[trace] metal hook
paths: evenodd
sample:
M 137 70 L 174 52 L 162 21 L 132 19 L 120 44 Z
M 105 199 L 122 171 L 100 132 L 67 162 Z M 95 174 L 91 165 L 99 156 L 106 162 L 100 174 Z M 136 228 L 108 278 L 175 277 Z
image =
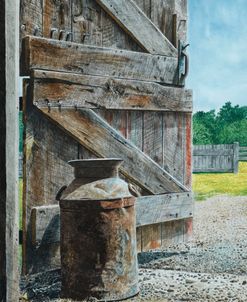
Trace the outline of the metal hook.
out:
M 37 36 L 39 29 L 39 27 L 37 26 L 35 26 L 34 31 L 34 36 Z
M 50 34 L 50 38 L 53 39 L 54 37 L 54 33 L 58 33 L 58 29 L 56 28 L 51 28 Z
M 62 40 L 63 39 L 63 35 L 65 32 L 65 30 L 60 30 L 59 36 L 59 40 Z
M 67 32 L 66 39 L 66 41 L 72 41 L 73 39 L 73 33 L 71 32 Z

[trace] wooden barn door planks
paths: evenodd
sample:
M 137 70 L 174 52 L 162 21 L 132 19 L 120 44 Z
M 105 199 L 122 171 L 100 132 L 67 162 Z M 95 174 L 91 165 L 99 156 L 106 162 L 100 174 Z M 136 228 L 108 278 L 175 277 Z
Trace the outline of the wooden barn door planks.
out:
M 112 11 L 108 0 L 65 0 L 61 1 L 43 0 L 32 0 L 31 5 L 27 5 L 27 0 L 21 0 L 22 15 L 21 22 L 22 37 L 28 34 L 54 39 L 50 41 L 29 39 L 30 44 L 36 45 L 39 56 L 35 52 L 24 53 L 24 58 L 30 55 L 24 63 L 24 74 L 31 74 L 30 90 L 31 96 L 26 95 L 26 123 L 24 178 L 24 258 L 23 271 L 31 273 L 59 267 L 59 244 L 57 235 L 51 240 L 32 245 L 32 233 L 38 231 L 37 217 L 31 215 L 31 210 L 35 208 L 34 213 L 40 213 L 36 208 L 57 203 L 55 196 L 58 189 L 72 179 L 72 172 L 67 164 L 68 160 L 78 158 L 94 158 L 99 152 L 86 147 L 71 128 L 66 130 L 66 123 L 60 118 L 68 112 L 72 118 L 79 115 L 72 113 L 75 103 L 72 96 L 84 107 L 94 110 L 97 116 L 105 119 L 107 131 L 117 131 L 125 140 L 125 144 L 132 143 L 148 157 L 145 163 L 148 167 L 152 160 L 158 164 L 157 179 L 161 180 L 161 173 L 168 173 L 177 185 L 170 192 L 183 191 L 191 186 L 191 93 L 184 89 L 177 87 L 177 66 L 178 60 L 176 46 L 179 39 L 186 40 L 186 25 L 187 19 L 186 0 L 134 0 L 135 4 L 124 25 L 122 16 Z M 143 222 L 137 227 L 138 251 L 156 249 L 169 243 L 185 240 L 191 233 L 191 213 L 185 215 L 183 210 L 170 210 L 170 202 L 164 201 L 163 210 L 178 215 L 178 220 L 154 217 L 153 224 Z M 137 196 L 151 196 L 147 186 L 133 180 L 127 172 L 121 175 L 128 183 Z M 160 30 L 157 35 L 164 43 L 154 42 L 155 48 L 150 47 L 150 42 L 155 35 L 148 36 L 154 29 L 154 25 Z M 57 106 L 59 99 L 62 106 L 71 108 L 61 109 L 61 117 L 56 109 L 47 109 L 47 104 Z M 141 14 L 141 23 L 137 23 L 133 27 L 133 11 Z M 182 193 L 175 198 L 183 197 L 190 210 L 190 196 Z M 149 27 L 146 38 L 141 27 L 140 31 L 136 30 L 141 24 L 144 29 Z M 43 64 L 49 51 L 51 59 L 48 65 Z M 133 5 L 131 0 L 123 2 L 128 10 L 128 5 Z M 52 55 L 58 50 L 56 57 L 60 60 L 53 60 Z M 112 5 L 118 7 L 119 1 L 113 0 Z M 157 201 L 163 199 L 162 195 L 157 195 Z M 79 44 L 70 45 L 70 40 Z M 142 207 L 142 198 L 137 209 Z M 112 64 L 117 57 L 116 65 Z M 63 65 L 63 59 L 68 63 Z M 53 217 L 51 212 L 47 217 Z M 66 56 L 72 61 L 67 61 Z

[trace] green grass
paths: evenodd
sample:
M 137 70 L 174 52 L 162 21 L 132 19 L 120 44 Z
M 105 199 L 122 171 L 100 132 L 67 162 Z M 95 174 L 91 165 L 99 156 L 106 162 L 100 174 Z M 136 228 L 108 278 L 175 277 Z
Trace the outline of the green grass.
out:
M 225 173 L 211 173 L 193 174 L 193 189 L 196 200 L 201 201 L 199 200 L 204 200 L 209 197 L 220 194 L 226 194 L 236 196 L 247 196 L 247 162 L 239 162 L 239 174 Z

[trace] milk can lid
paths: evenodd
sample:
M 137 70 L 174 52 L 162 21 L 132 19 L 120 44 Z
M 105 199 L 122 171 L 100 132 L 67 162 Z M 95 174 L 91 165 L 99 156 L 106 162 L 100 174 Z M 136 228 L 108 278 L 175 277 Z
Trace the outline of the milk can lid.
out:
M 124 181 L 119 178 L 109 178 L 105 179 L 98 180 L 87 184 L 82 185 L 78 187 L 70 193 L 66 195 L 66 190 L 61 199 L 64 200 L 108 200 L 132 197 L 129 191 L 128 184 Z

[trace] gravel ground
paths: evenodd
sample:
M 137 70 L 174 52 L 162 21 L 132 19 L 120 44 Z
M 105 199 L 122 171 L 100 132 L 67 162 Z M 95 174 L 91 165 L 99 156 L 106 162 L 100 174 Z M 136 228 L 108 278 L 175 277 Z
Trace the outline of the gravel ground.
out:
M 195 207 L 194 224 L 194 238 L 189 243 L 169 247 L 166 251 L 147 252 L 139 255 L 140 279 L 140 293 L 138 297 L 127 300 L 131 302 L 148 301 L 194 301 L 198 302 L 211 301 L 236 301 L 247 302 L 247 197 L 240 197 L 218 196 L 202 202 L 197 202 Z M 55 299 L 59 296 L 60 282 L 59 270 L 52 274 L 48 273 L 45 277 L 40 274 L 23 281 L 22 285 L 24 298 L 26 296 L 25 292 L 29 292 L 29 298 L 33 297 L 30 301 L 52 301 L 57 302 L 63 300 Z M 43 287 L 39 288 L 42 281 Z M 49 292 L 49 297 L 47 297 L 47 292 Z

